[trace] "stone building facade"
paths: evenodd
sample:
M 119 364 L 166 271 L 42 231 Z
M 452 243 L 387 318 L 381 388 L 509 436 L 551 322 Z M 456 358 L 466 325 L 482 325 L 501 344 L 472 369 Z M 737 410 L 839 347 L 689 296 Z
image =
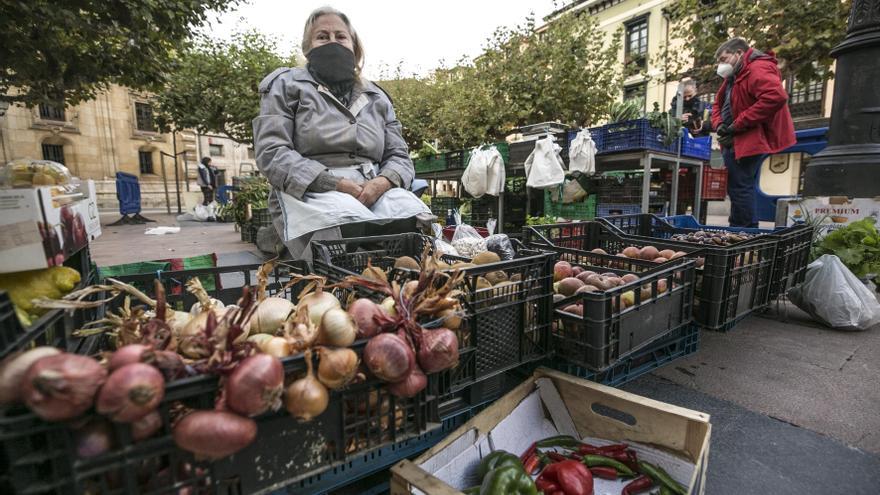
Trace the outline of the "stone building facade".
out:
M 183 131 L 172 134 L 157 132 L 154 122 L 152 101 L 149 94 L 114 85 L 92 100 L 61 108 L 50 105 L 28 108 L 12 105 L 0 114 L 0 164 L 17 158 L 48 159 L 64 163 L 76 177 L 96 180 L 99 204 L 102 209 L 112 210 L 117 208 L 115 178 L 117 172 L 126 172 L 140 177 L 143 209 L 164 208 L 170 202 L 176 211 L 176 196 L 174 154 L 178 153 L 178 176 L 180 191 L 199 190 L 195 185 L 196 168 L 201 156 L 211 156 L 214 164 L 224 171 L 226 183 L 231 183 L 231 176 L 253 168 L 252 148 L 220 136 L 200 135 L 192 131 Z M 166 202 L 165 189 L 166 180 L 171 200 Z

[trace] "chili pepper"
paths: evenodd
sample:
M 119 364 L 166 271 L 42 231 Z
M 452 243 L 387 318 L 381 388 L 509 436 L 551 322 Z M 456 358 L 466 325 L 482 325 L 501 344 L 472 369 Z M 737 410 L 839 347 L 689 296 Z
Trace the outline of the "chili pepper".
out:
M 610 453 L 610 452 L 625 451 L 629 448 L 628 444 L 622 443 L 620 444 L 615 444 L 598 447 L 598 450 Z
M 618 473 L 614 468 L 603 466 L 597 466 L 589 469 L 593 476 L 597 478 L 612 480 L 616 480 L 618 477 Z
M 559 435 L 557 436 L 549 437 L 536 442 L 536 447 L 543 448 L 560 447 L 575 448 L 582 444 L 581 442 L 575 438 L 569 435 Z
M 628 467 L 624 464 L 614 459 L 609 458 L 609 457 L 593 455 L 585 455 L 581 461 L 589 467 L 604 466 L 611 467 L 615 469 L 624 476 L 634 476 L 635 473 Z
M 526 460 L 533 455 L 537 447 L 536 442 L 533 442 L 527 450 L 520 456 L 520 460 L 525 464 Z
M 624 464 L 632 470 L 637 472 L 638 468 L 637 461 L 633 460 L 628 451 L 618 451 L 616 452 L 610 453 L 605 456 L 618 461 Z
M 480 494 L 481 486 L 476 486 L 472 487 L 462 490 L 462 493 L 466 495 L 478 495 Z
M 686 495 L 686 491 L 684 487 L 675 481 L 666 471 L 659 467 L 643 461 L 638 461 L 639 471 L 647 475 L 660 485 L 664 485 L 678 495 Z
M 597 447 L 587 444 L 583 444 L 578 447 L 577 452 L 581 455 L 605 455 L 605 453 Z
M 554 462 L 561 462 L 569 459 L 567 457 L 559 453 L 555 452 L 547 452 L 547 456 Z
M 482 481 L 480 495 L 505 495 L 509 494 L 518 495 L 538 495 L 536 485 L 529 475 L 524 472 L 521 466 L 510 465 L 506 465 L 489 471 Z
M 621 495 L 633 495 L 637 493 L 645 491 L 653 487 L 654 483 L 650 477 L 646 475 L 641 475 L 623 487 Z
M 592 475 L 584 465 L 574 460 L 568 459 L 563 461 L 549 465 L 541 474 L 538 479 L 537 485 L 543 487 L 544 494 L 555 493 L 546 489 L 551 484 L 555 484 L 563 495 L 592 495 L 593 491 L 593 480 Z
M 518 457 L 504 450 L 497 450 L 490 453 L 481 460 L 478 470 L 478 475 L 482 480 L 491 470 L 505 466 L 512 465 L 517 467 L 523 470 L 523 464 Z
M 665 485 L 660 484 L 660 494 L 658 495 L 675 495 L 673 491 Z
M 538 466 L 540 462 L 540 457 L 533 453 L 526 461 L 523 466 L 526 473 L 530 475 L 533 473 Z

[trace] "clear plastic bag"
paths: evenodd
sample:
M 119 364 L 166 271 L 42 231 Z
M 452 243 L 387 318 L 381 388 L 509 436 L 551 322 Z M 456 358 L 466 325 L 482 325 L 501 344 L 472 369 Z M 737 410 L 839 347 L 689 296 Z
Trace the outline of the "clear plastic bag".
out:
M 460 256 L 470 258 L 478 254 L 487 250 L 486 241 L 472 226 L 466 224 L 462 224 L 460 220 L 460 216 L 456 215 L 456 221 L 457 225 L 452 240 L 452 246 L 456 249 Z
M 67 167 L 59 163 L 46 160 L 17 159 L 9 162 L 0 168 L 0 185 L 7 188 L 29 188 L 45 186 L 67 185 L 71 183 L 72 177 Z
M 808 266 L 804 282 L 788 291 L 788 296 L 795 305 L 822 323 L 835 329 L 848 330 L 866 330 L 880 323 L 880 306 L 873 292 L 861 281 L 834 255 L 823 255 Z
M 434 241 L 435 249 L 442 254 L 456 256 L 460 256 L 457 250 L 449 243 L 444 238 L 442 225 L 435 223 L 432 224 L 432 229 L 434 236 Z
M 514 259 L 516 253 L 509 237 L 505 234 L 494 234 L 486 238 L 486 242 L 487 250 L 498 254 L 502 261 L 508 261 Z

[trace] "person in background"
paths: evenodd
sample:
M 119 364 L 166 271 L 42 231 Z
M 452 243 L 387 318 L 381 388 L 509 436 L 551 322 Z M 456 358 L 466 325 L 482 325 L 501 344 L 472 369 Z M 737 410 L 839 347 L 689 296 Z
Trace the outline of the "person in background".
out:
M 216 170 L 211 163 L 211 157 L 203 157 L 198 167 L 197 182 L 203 194 L 203 205 L 206 206 L 214 200 L 217 183 Z
M 328 6 L 311 12 L 304 26 L 302 49 L 308 62 L 305 67 L 277 69 L 260 82 L 261 112 L 253 122 L 257 166 L 270 183 L 269 206 L 275 228 L 294 259 L 311 260 L 310 241 L 417 231 L 418 226 L 429 226 L 435 218 L 425 204 L 408 189 L 416 173 L 390 98 L 384 90 L 361 76 L 364 54 L 360 39 L 347 16 Z
M 682 104 L 682 113 L 681 118 L 683 126 L 687 128 L 691 135 L 695 137 L 700 136 L 708 136 L 711 131 L 711 124 L 703 119 L 707 106 L 697 95 L 697 84 L 695 80 L 691 79 L 685 79 L 681 81 L 683 101 Z M 677 94 L 673 99 L 670 108 L 669 113 L 674 115 L 677 110 Z
M 758 227 L 755 189 L 757 177 L 764 155 L 777 153 L 797 143 L 793 123 L 787 103 L 788 96 L 782 84 L 775 56 L 750 47 L 743 38 L 732 38 L 719 46 L 714 56 L 718 63 L 717 74 L 724 80 L 717 93 L 712 112 L 712 124 L 718 136 L 725 165 L 728 170 L 728 193 L 731 203 L 729 222 L 730 226 L 749 227 Z

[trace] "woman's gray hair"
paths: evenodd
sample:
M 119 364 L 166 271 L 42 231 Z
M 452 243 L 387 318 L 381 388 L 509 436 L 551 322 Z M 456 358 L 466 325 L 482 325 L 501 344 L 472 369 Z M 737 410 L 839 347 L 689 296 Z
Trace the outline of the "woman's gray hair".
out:
M 356 70 L 359 74 L 363 67 L 364 57 L 364 53 L 363 46 L 357 33 L 353 27 L 347 15 L 336 9 L 330 6 L 324 6 L 314 10 L 308 17 L 304 27 L 301 48 L 305 56 L 312 48 L 311 44 L 312 32 L 315 24 L 319 18 L 325 15 L 336 15 L 341 19 L 348 29 L 350 33 L 355 57 Z

